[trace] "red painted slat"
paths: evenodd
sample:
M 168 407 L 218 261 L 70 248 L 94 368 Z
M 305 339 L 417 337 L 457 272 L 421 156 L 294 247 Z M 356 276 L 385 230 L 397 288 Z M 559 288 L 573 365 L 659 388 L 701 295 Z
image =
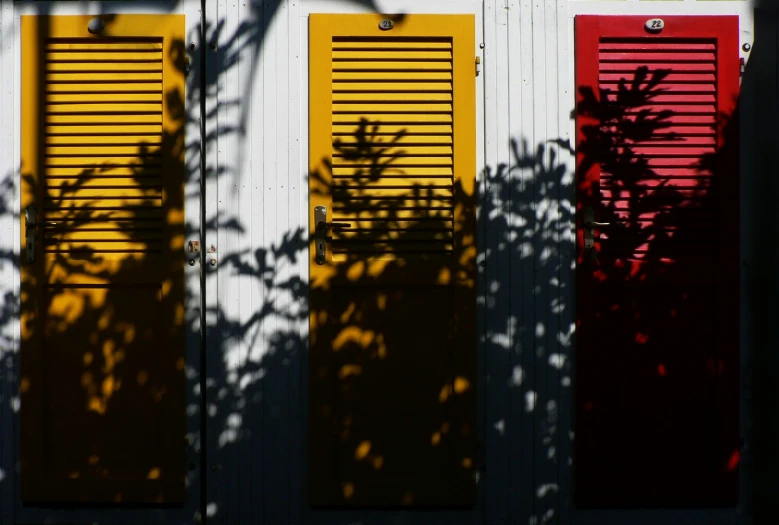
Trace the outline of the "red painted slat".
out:
M 668 111 L 678 117 L 686 115 L 690 116 L 695 115 L 712 115 L 716 114 L 716 106 L 709 104 L 701 104 L 697 105 L 689 104 L 681 104 L 677 105 L 667 104 L 653 104 L 651 107 L 651 114 L 657 115 L 660 112 Z M 646 112 L 649 106 L 643 106 L 633 107 L 627 106 L 623 109 L 629 114 L 641 113 Z M 614 103 L 615 106 L 620 106 L 620 104 Z
M 602 72 L 617 71 L 622 71 L 635 74 L 639 68 L 646 68 L 649 72 L 660 71 L 673 71 L 677 73 L 690 71 L 715 72 L 715 63 L 667 63 L 625 62 L 618 62 L 614 63 L 608 62 L 600 64 L 599 69 Z
M 653 106 L 659 103 L 701 103 L 716 104 L 716 96 L 713 94 L 661 94 L 660 88 L 656 88 L 648 93 L 645 92 L 639 96 L 643 97 L 644 106 Z M 606 92 L 607 100 L 611 102 L 619 102 L 626 98 L 628 102 L 632 98 L 636 98 L 636 93 L 631 90 L 622 93 L 616 92 Z
M 686 43 L 670 42 L 645 41 L 641 42 L 630 43 L 622 42 L 601 42 L 598 49 L 605 50 L 647 50 L 651 51 L 660 50 L 674 51 L 678 50 L 697 51 L 713 51 L 716 49 L 713 43 L 690 42 Z
M 639 52 L 617 51 L 601 52 L 599 56 L 601 63 L 608 62 L 626 62 L 624 61 L 649 63 L 666 61 L 667 62 L 714 62 L 716 55 L 712 53 L 680 52 Z
M 684 147 L 662 146 L 653 147 L 641 146 L 637 147 L 629 145 L 625 147 L 635 156 L 651 156 L 655 158 L 660 156 L 669 157 L 695 157 L 700 161 L 703 155 L 713 154 L 715 151 L 715 147 L 706 147 L 696 146 Z
M 627 147 L 636 147 L 645 146 L 649 147 L 670 146 L 679 146 L 698 145 L 716 147 L 716 137 L 712 135 L 710 136 L 668 136 L 664 137 L 659 135 L 655 135 L 647 140 L 641 141 L 632 141 L 626 142 Z
M 652 86 L 653 91 L 665 92 L 704 93 L 715 93 L 716 89 L 713 83 L 660 83 Z M 618 91 L 622 86 L 622 89 L 631 89 L 635 86 L 631 80 L 625 80 L 621 83 L 616 83 L 604 82 L 600 83 L 600 90 Z M 637 85 L 644 90 L 649 84 L 645 81 Z
M 703 169 L 686 167 L 675 167 L 665 168 L 650 167 L 650 169 L 637 171 L 647 177 L 682 178 L 697 178 L 710 177 L 713 175 L 711 171 Z M 601 172 L 601 181 L 607 180 L 618 177 L 609 172 L 604 167 Z M 632 176 L 635 174 L 631 170 L 622 168 L 620 172 L 623 176 Z
M 715 75 L 704 71 L 699 72 L 686 72 L 682 73 L 676 72 L 672 72 L 668 74 L 663 78 L 663 82 L 692 83 L 709 83 L 715 81 Z M 622 80 L 631 83 L 636 76 L 636 71 L 632 70 L 619 73 L 599 72 L 599 80 L 602 82 L 618 82 Z M 641 78 L 646 79 L 645 74 Z

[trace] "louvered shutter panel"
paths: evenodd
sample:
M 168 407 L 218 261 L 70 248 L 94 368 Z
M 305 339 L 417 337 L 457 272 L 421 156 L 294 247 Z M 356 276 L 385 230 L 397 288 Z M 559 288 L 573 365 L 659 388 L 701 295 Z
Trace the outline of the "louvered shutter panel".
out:
M 91 35 L 87 29 L 92 16 L 22 16 L 21 119 L 22 209 L 36 208 L 35 221 L 23 220 L 22 263 L 21 364 L 21 486 L 23 502 L 166 504 L 181 503 L 185 497 L 185 423 L 184 190 L 184 71 L 179 59 L 184 60 L 184 15 L 117 15 L 105 18 L 104 35 Z M 28 251 L 29 235 L 34 234 L 34 249 Z
M 652 34 L 643 29 L 647 17 L 619 16 L 576 16 L 577 151 L 576 396 L 574 491 L 577 508 L 718 507 L 736 505 L 739 455 L 738 260 L 738 131 L 736 106 L 738 94 L 738 17 L 664 17 L 665 29 Z
M 332 41 L 333 73 L 333 219 L 354 224 L 352 228 L 334 230 L 333 251 L 336 256 L 415 252 L 422 254 L 450 254 L 452 250 L 453 222 L 454 143 L 453 136 L 453 75 L 451 39 L 393 38 L 367 39 L 336 37 Z
M 717 248 L 717 223 L 714 194 L 717 190 L 707 159 L 717 152 L 717 88 L 716 41 L 712 39 L 657 39 L 650 41 L 602 38 L 599 45 L 599 84 L 602 100 L 613 103 L 620 120 L 607 120 L 603 133 L 613 136 L 611 148 L 604 158 L 614 160 L 601 163 L 600 182 L 602 205 L 621 228 L 604 229 L 600 236 L 602 249 L 623 257 L 643 258 L 651 253 L 651 258 L 676 260 L 687 255 L 714 255 Z M 636 243 L 636 230 L 653 229 L 644 243 Z M 627 121 L 646 128 L 646 133 L 633 133 L 625 128 Z M 625 152 L 632 157 L 633 166 L 624 166 Z M 671 209 L 678 210 L 673 215 L 666 212 Z
M 45 155 L 43 181 L 45 186 L 43 250 L 50 252 L 78 252 L 127 254 L 138 252 L 159 253 L 165 228 L 162 205 L 162 167 L 160 149 L 162 145 L 162 39 L 146 41 L 114 39 L 104 40 L 55 39 L 47 42 L 45 58 Z M 98 220 L 103 215 L 109 220 Z

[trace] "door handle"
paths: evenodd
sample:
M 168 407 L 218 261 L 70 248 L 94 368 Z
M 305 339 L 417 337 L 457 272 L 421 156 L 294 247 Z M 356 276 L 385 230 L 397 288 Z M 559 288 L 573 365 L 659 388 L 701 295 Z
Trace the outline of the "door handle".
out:
M 27 262 L 30 263 L 34 262 L 35 258 L 35 249 L 36 233 L 35 231 L 37 226 L 36 219 L 36 208 L 33 206 L 29 206 L 25 208 L 25 237 Z
M 314 209 L 315 236 L 316 252 L 316 263 L 322 265 L 326 262 L 327 238 L 327 230 L 330 228 L 351 228 L 350 223 L 335 221 L 327 223 L 327 208 L 324 206 L 316 206 Z
M 592 207 L 586 206 L 583 211 L 584 239 L 584 247 L 591 260 L 594 262 L 597 256 L 594 247 L 595 236 L 593 231 L 595 227 L 606 227 L 611 225 L 611 223 L 605 222 L 599 222 L 594 220 L 594 211 Z

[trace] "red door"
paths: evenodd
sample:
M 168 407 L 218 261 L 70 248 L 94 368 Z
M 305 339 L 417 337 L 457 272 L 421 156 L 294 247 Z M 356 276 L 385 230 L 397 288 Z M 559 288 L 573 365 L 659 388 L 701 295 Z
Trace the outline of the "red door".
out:
M 737 172 L 738 18 L 677 16 L 650 21 L 650 17 L 577 16 L 576 21 L 577 142 L 577 362 L 575 442 L 575 499 L 578 507 L 734 507 L 737 498 L 739 369 L 738 348 L 738 176 Z

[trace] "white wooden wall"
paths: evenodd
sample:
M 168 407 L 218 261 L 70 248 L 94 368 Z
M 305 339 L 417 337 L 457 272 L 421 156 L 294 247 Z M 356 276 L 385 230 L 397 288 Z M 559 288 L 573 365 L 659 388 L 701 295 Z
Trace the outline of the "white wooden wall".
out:
M 576 14 L 740 14 L 743 43 L 752 43 L 752 14 L 749 2 L 609 2 L 561 0 L 387 0 L 372 5 L 369 0 L 204 0 L 204 41 L 198 40 L 199 4 L 185 2 L 196 47 L 205 51 L 205 64 L 195 61 L 194 78 L 204 75 L 204 114 L 190 106 L 192 137 L 204 126 L 204 253 L 206 342 L 205 349 L 206 478 L 204 507 L 211 522 L 221 525 L 346 524 L 629 524 L 698 524 L 736 523 L 734 511 L 576 512 L 567 503 L 570 494 L 572 361 L 575 356 L 573 327 L 573 159 L 568 149 L 574 135 L 573 18 Z M 472 512 L 310 511 L 307 506 L 307 192 L 307 14 L 314 12 L 372 12 L 474 13 L 483 73 L 478 78 L 478 129 L 480 275 L 479 502 Z M 0 136 L 5 154 L 0 157 L 0 180 L 0 254 L 18 251 L 18 195 L 3 184 L 18 188 L 18 38 L 6 35 L 22 8 L 4 0 L 0 6 Z M 15 503 L 13 480 L 15 422 L 14 401 L 18 322 L 9 322 L 0 333 L 0 523 L 63 521 L 78 523 L 135 521 L 137 514 L 30 511 Z M 18 297 L 18 269 L 0 256 L 0 293 Z M 193 206 L 199 205 L 199 144 L 187 153 Z M 0 318 L 16 303 L 1 299 Z M 132 10 L 147 11 L 155 4 L 139 2 Z M 124 13 L 132 4 L 117 3 L 110 7 Z M 200 383 L 199 370 L 192 370 L 191 385 Z M 200 305 L 194 295 L 190 297 L 191 313 Z M 201 224 L 194 218 L 192 236 Z

